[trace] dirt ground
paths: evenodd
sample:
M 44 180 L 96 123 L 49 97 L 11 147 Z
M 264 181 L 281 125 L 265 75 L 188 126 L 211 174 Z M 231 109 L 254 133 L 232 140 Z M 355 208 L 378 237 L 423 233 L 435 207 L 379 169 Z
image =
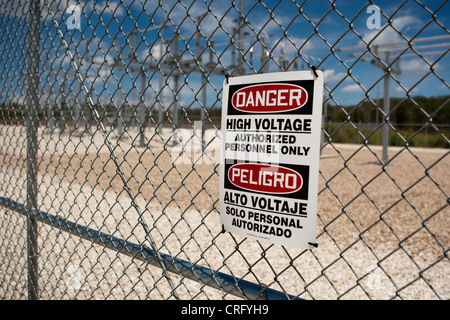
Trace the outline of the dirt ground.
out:
M 172 131 L 166 128 L 159 134 L 149 129 L 146 133 L 146 146 L 140 146 L 138 131 L 131 131 L 122 139 L 117 139 L 113 133 L 108 136 L 109 146 L 102 132 L 77 136 L 39 131 L 38 200 L 41 210 L 136 243 L 153 241 L 158 249 L 175 257 L 306 299 L 387 299 L 391 298 L 422 299 L 450 298 L 450 263 L 448 257 L 450 216 L 449 198 L 450 182 L 450 158 L 449 149 L 389 148 L 389 161 L 386 166 L 380 165 L 381 146 L 329 144 L 322 150 L 320 162 L 317 232 L 318 249 L 306 250 L 280 247 L 221 232 L 218 212 L 220 135 L 212 129 L 205 133 L 206 153 L 202 154 L 197 140 L 189 140 L 193 131 L 177 132 L 183 143 L 171 144 Z M 111 298 L 115 299 L 130 298 L 173 299 L 171 288 L 159 269 L 40 224 L 40 285 L 42 298 Z M 26 290 L 25 277 L 15 270 L 25 263 L 19 256 L 26 238 L 23 217 L 0 210 L 0 235 L 4 240 L 0 241 L 0 279 L 9 283 L 0 285 L 0 296 L 21 298 Z M 3 176 L 0 186 L 3 195 L 25 204 L 25 130 L 21 126 L 0 129 L 0 164 Z M 231 295 L 172 274 L 176 295 L 183 299 L 233 299 Z M 150 228 L 150 238 L 144 229 Z

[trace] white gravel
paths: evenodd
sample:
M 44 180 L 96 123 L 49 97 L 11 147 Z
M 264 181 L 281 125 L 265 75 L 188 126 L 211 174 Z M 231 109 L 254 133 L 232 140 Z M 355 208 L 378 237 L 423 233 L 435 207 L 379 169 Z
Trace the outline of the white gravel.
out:
M 381 148 L 377 146 L 364 147 L 355 145 L 335 144 L 324 148 L 320 162 L 317 235 L 319 247 L 310 251 L 275 246 L 220 232 L 218 211 L 218 153 L 211 152 L 193 167 L 191 158 L 184 157 L 174 164 L 174 155 L 181 151 L 166 143 L 172 133 L 165 129 L 161 135 L 152 135 L 150 129 L 146 134 L 150 139 L 150 148 L 134 147 L 139 141 L 134 131 L 131 138 L 119 141 L 111 136 L 122 169 L 143 215 L 140 220 L 114 164 L 101 134 L 85 135 L 81 138 L 40 132 L 39 179 L 39 202 L 42 210 L 136 243 L 147 240 L 141 220 L 151 228 L 151 235 L 160 251 L 182 259 L 307 299 L 393 299 L 450 299 L 450 265 L 448 257 L 450 209 L 447 196 L 450 189 L 450 157 L 448 149 L 390 148 L 391 162 L 385 168 L 377 163 L 377 157 L 381 158 Z M 39 248 L 40 280 L 40 294 L 43 299 L 173 299 L 169 285 L 159 269 L 44 225 L 40 225 Z M 0 208 L 0 298 L 25 298 L 26 291 L 24 218 Z M 2 175 L 1 194 L 25 204 L 24 128 L 12 126 L 0 130 L 0 163 Z M 232 295 L 171 274 L 178 296 L 183 299 L 234 299 Z M 214 131 L 208 130 L 206 140 L 211 141 L 210 150 L 220 142 Z M 193 152 L 189 156 L 195 159 L 201 154 Z

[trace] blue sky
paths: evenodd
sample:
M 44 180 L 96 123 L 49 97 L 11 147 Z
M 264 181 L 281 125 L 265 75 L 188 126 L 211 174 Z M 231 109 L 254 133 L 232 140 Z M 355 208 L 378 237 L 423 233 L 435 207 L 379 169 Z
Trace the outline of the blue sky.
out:
M 361 103 L 367 96 L 373 99 L 382 98 L 383 93 L 382 70 L 370 64 L 373 55 L 360 56 L 367 50 L 363 48 L 341 51 L 350 48 L 378 44 L 380 53 L 389 49 L 402 72 L 391 81 L 391 96 L 400 97 L 419 95 L 432 96 L 449 95 L 449 56 L 448 52 L 450 39 L 422 42 L 412 45 L 417 52 L 405 51 L 405 45 L 389 46 L 385 44 L 432 37 L 449 36 L 450 3 L 443 4 L 439 0 L 405 1 L 394 0 L 373 2 L 381 9 L 379 29 L 370 29 L 367 23 L 374 13 L 366 11 L 369 5 L 366 1 L 337 0 L 333 4 L 326 0 L 310 1 L 248 1 L 243 2 L 246 19 L 245 40 L 242 46 L 245 56 L 246 73 L 259 72 L 262 48 L 259 41 L 263 41 L 273 58 L 268 65 L 269 72 L 280 71 L 280 66 L 274 60 L 278 61 L 282 52 L 290 71 L 296 65 L 299 70 L 307 69 L 309 64 L 317 66 L 325 72 L 328 102 L 345 106 Z M 131 51 L 132 42 L 128 34 L 133 30 L 137 30 L 136 52 L 139 63 L 154 64 L 162 63 L 161 57 L 171 57 L 170 48 L 174 31 L 178 29 L 181 39 L 179 47 L 184 61 L 194 60 L 201 55 L 203 64 L 209 61 L 209 52 L 206 48 L 207 41 L 214 41 L 213 63 L 217 65 L 216 70 L 225 69 L 232 72 L 233 55 L 235 51 L 229 42 L 239 19 L 240 1 L 235 1 L 234 6 L 228 1 L 162 1 L 162 7 L 157 0 L 142 1 L 61 1 L 56 4 L 52 2 L 50 10 L 43 1 L 42 18 L 42 47 L 50 54 L 43 56 L 44 68 L 73 73 L 74 68 L 70 60 L 71 54 L 79 63 L 86 88 L 92 85 L 101 103 L 115 102 L 125 98 L 129 103 L 139 99 L 139 90 L 131 90 L 132 86 L 140 88 L 140 75 L 129 68 L 124 77 L 117 68 L 112 71 L 115 59 L 119 54 L 126 65 L 131 66 L 126 57 Z M 179 100 L 183 107 L 196 107 L 200 98 L 197 94 L 202 85 L 202 80 L 198 72 L 185 73 L 180 76 L 179 87 L 180 91 Z M 220 98 L 223 76 L 210 74 L 207 86 L 208 98 L 207 107 L 220 107 Z M 150 107 L 159 91 L 159 74 L 148 70 L 146 81 L 150 81 L 145 94 L 146 103 Z M 60 80 L 44 75 L 42 79 L 45 86 L 44 102 L 58 100 L 57 94 L 47 92 L 59 90 Z M 80 30 L 67 28 L 70 14 L 67 10 L 70 5 L 78 5 L 81 9 Z M 172 76 L 163 78 L 165 104 L 171 103 L 175 87 Z M 55 21 L 57 22 L 71 53 L 69 55 L 59 36 Z M 200 55 L 196 51 L 198 29 L 200 33 Z M 69 78 L 70 87 L 76 92 L 78 83 Z M 164 41 L 160 42 L 161 20 L 166 23 L 162 33 Z M 436 54 L 420 57 L 416 54 L 432 51 Z M 166 69 L 166 75 L 174 75 L 173 70 Z M 201 23 L 193 23 L 204 14 Z M 120 51 L 113 44 L 114 40 L 121 47 Z M 119 79 L 124 95 L 118 89 Z M 434 44 L 434 49 L 421 49 Z M 393 23 L 387 25 L 388 17 Z M 17 1 L 11 1 L 12 8 Z

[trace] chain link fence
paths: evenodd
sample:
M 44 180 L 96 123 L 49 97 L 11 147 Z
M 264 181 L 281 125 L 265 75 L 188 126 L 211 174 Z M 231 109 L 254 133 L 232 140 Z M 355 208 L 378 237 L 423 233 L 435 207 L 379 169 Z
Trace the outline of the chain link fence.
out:
M 450 4 L 446 1 L 361 1 L 346 4 L 342 1 L 155 1 L 0 1 L 0 298 L 5 299 L 450 299 L 449 225 L 450 150 L 448 71 L 450 34 L 448 28 Z M 303 250 L 250 240 L 221 230 L 218 211 L 220 124 L 222 84 L 225 76 L 308 69 L 313 65 L 325 73 L 324 114 L 318 197 L 317 249 Z

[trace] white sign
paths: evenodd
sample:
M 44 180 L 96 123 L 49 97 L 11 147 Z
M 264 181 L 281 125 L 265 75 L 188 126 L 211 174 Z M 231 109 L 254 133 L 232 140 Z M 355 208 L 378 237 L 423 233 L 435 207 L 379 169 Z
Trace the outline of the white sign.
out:
M 316 232 L 318 180 L 323 93 L 323 72 L 317 71 L 315 75 L 312 71 L 285 72 L 234 77 L 225 80 L 223 88 L 221 165 L 220 170 L 220 212 L 221 222 L 224 230 L 250 238 L 276 244 L 309 249 L 316 243 Z

